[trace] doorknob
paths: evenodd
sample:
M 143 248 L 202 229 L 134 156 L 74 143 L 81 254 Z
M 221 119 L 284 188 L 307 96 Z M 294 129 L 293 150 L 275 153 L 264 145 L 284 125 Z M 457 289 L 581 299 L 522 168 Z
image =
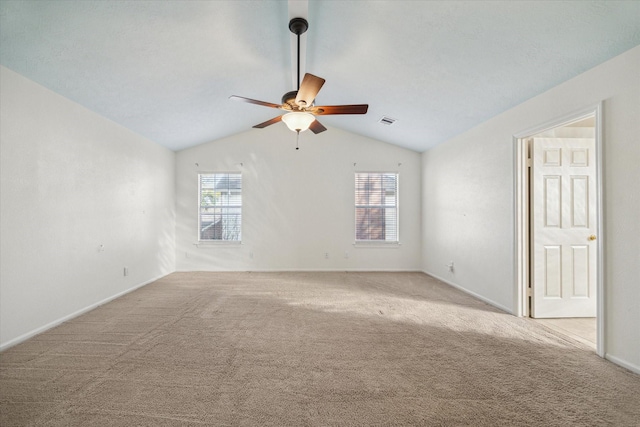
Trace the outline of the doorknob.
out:
M 590 235 L 588 239 L 591 241 L 597 240 L 595 239 L 597 238 L 596 235 L 592 235 L 594 234 Z

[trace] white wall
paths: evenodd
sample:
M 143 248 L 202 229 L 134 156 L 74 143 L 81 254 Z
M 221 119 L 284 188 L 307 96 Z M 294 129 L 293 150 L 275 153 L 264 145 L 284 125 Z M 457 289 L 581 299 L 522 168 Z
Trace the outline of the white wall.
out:
M 34 83 L 6 68 L 0 67 L 0 152 L 1 156 L 0 217 L 0 348 L 4 348 L 102 301 L 173 271 L 175 267 L 174 153 Z M 125 278 L 122 269 L 129 266 L 129 275 Z
M 177 187 L 177 270 L 420 270 L 420 154 L 411 151 L 332 128 L 318 136 L 306 131 L 300 135 L 300 150 L 295 150 L 296 135 L 280 123 L 264 129 L 252 129 L 244 133 L 186 150 L 177 153 Z M 354 247 L 354 171 L 399 171 L 400 234 L 401 246 L 392 248 L 368 247 Z M 243 245 L 218 244 L 197 246 L 197 173 L 235 170 L 243 173 Z M 324 258 L 324 252 L 329 252 L 329 259 Z
M 604 224 L 606 357 L 640 373 L 640 238 L 640 98 L 640 46 L 631 50 L 556 87 L 423 154 L 422 164 L 423 234 L 422 267 L 427 272 L 444 279 L 515 313 L 514 246 L 514 135 L 557 118 L 604 101 L 604 166 Z M 451 259 L 455 264 L 455 273 L 449 273 L 445 265 Z

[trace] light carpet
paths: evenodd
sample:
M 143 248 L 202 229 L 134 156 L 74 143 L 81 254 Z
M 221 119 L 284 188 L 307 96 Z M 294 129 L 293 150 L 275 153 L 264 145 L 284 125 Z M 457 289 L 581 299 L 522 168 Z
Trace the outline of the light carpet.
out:
M 175 273 L 0 353 L 0 426 L 154 426 L 177 425 L 246 426 L 363 425 L 496 426 L 640 426 L 640 377 L 596 356 L 591 349 L 531 321 L 511 316 L 421 273 Z

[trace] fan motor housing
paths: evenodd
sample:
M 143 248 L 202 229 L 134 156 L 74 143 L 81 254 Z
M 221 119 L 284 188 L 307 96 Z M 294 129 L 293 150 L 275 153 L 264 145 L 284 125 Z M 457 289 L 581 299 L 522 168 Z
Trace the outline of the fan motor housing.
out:
M 291 106 L 293 108 L 298 108 L 297 103 L 296 105 L 295 101 L 298 91 L 292 91 L 285 93 L 282 97 L 282 104 L 286 104 Z

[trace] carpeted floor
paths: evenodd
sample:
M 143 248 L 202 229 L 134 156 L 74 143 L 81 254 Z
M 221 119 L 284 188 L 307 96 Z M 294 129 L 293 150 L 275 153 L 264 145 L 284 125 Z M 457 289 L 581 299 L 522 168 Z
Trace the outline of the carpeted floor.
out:
M 640 377 L 596 356 L 592 350 L 531 321 L 505 314 L 422 273 L 174 273 L 0 354 L 0 426 L 162 426 L 166 425 L 301 426 L 307 425 L 546 426 L 640 426 Z

